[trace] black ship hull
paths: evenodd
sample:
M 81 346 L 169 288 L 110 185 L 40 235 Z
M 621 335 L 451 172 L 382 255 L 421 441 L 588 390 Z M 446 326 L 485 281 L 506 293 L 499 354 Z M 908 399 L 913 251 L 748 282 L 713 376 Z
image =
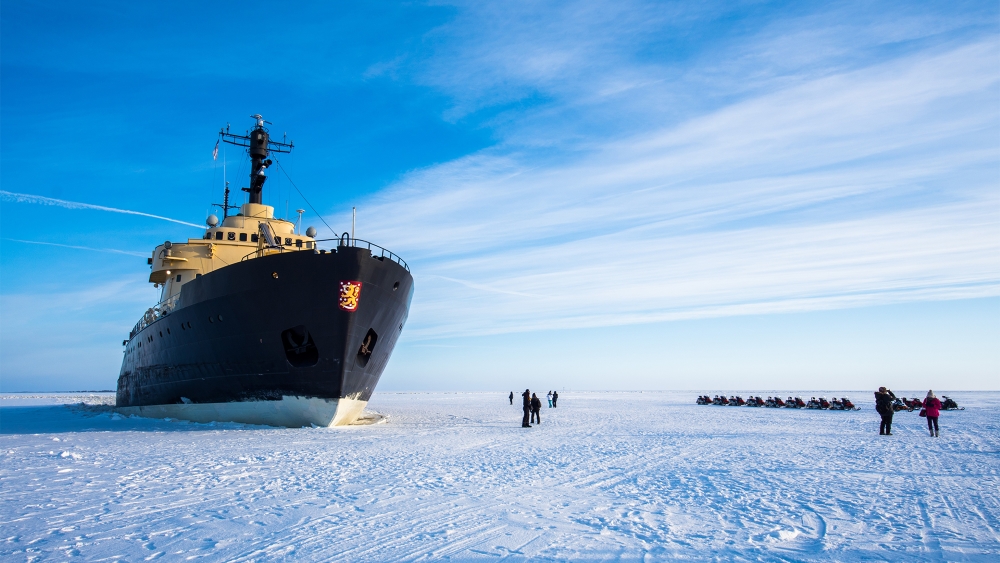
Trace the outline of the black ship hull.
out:
M 185 284 L 172 311 L 139 330 L 128 342 L 118 382 L 116 404 L 123 413 L 204 421 L 235 421 L 286 426 L 350 424 L 371 397 L 407 318 L 414 283 L 407 269 L 387 257 L 374 257 L 368 249 L 342 245 L 331 252 L 294 251 L 242 261 L 208 273 Z M 356 300 L 344 306 L 344 286 L 360 290 Z

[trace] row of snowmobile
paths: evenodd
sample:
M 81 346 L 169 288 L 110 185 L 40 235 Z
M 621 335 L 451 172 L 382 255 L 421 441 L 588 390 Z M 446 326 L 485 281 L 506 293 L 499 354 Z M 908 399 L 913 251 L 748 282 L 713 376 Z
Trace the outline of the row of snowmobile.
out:
M 696 403 L 700 405 L 739 406 L 774 408 L 795 408 L 841 410 L 860 410 L 860 407 L 855 406 L 847 397 L 839 398 L 835 397 L 829 401 L 822 397 L 818 398 L 812 397 L 808 402 L 799 397 L 788 397 L 785 401 L 778 397 L 769 397 L 765 400 L 759 396 L 752 396 L 745 400 L 740 396 L 732 396 L 728 398 L 718 395 L 711 398 L 706 395 L 698 397 Z
M 862 410 L 845 397 L 839 399 L 835 397 L 829 401 L 822 397 L 818 398 L 812 397 L 809 401 L 805 401 L 799 397 L 788 397 L 785 401 L 778 397 L 769 397 L 765 400 L 758 396 L 752 396 L 745 401 L 740 395 L 727 397 L 719 395 L 710 398 L 707 394 L 699 397 L 695 402 L 699 405 L 742 406 L 773 408 L 795 408 L 841 410 Z M 904 397 L 897 397 L 892 404 L 895 412 L 904 411 L 910 412 L 922 408 L 923 404 L 919 398 L 908 399 Z M 947 396 L 942 396 L 942 410 L 965 410 L 964 406 L 960 408 L 955 401 Z

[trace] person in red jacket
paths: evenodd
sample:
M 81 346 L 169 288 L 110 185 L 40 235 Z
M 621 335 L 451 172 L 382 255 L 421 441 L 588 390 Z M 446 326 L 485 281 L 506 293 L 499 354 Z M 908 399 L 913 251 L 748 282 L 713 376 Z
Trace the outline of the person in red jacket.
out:
M 942 405 L 940 400 L 936 397 L 933 391 L 929 390 L 921 406 L 926 410 L 927 424 L 931 437 L 939 437 L 938 419 Z

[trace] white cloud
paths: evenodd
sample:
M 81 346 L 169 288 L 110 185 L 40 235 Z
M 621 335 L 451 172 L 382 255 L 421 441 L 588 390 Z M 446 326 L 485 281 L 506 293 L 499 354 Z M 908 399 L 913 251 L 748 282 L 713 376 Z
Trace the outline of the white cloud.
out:
M 555 158 L 534 156 L 529 149 L 506 145 L 412 174 L 386 192 L 375 207 L 361 207 L 363 238 L 381 241 L 408 260 L 417 275 L 417 289 L 409 334 L 414 338 L 647 322 L 679 318 L 818 309 L 898 302 L 1000 295 L 1000 220 L 996 176 L 999 162 L 996 39 L 926 50 L 859 69 L 823 76 L 732 104 L 679 124 L 647 127 Z

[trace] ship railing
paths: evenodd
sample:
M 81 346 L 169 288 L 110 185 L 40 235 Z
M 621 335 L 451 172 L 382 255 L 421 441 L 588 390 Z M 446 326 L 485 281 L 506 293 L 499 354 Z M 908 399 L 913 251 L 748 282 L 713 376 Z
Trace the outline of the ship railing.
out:
M 146 327 L 160 319 L 167 316 L 176 309 L 179 301 L 180 294 L 178 293 L 164 300 L 152 307 L 148 309 L 130 332 L 129 341 L 133 338 Z
M 408 272 L 410 272 L 408 265 L 400 256 L 377 244 L 361 239 L 352 238 L 349 233 L 344 233 L 340 238 L 334 239 L 317 239 L 316 242 L 322 242 L 337 241 L 339 247 L 350 247 L 367 248 L 375 257 L 377 252 L 380 258 L 389 258 L 403 267 Z
M 271 254 L 284 252 L 286 249 L 284 246 L 279 245 L 275 246 L 263 246 L 247 254 L 241 258 L 241 262 L 270 255 Z

